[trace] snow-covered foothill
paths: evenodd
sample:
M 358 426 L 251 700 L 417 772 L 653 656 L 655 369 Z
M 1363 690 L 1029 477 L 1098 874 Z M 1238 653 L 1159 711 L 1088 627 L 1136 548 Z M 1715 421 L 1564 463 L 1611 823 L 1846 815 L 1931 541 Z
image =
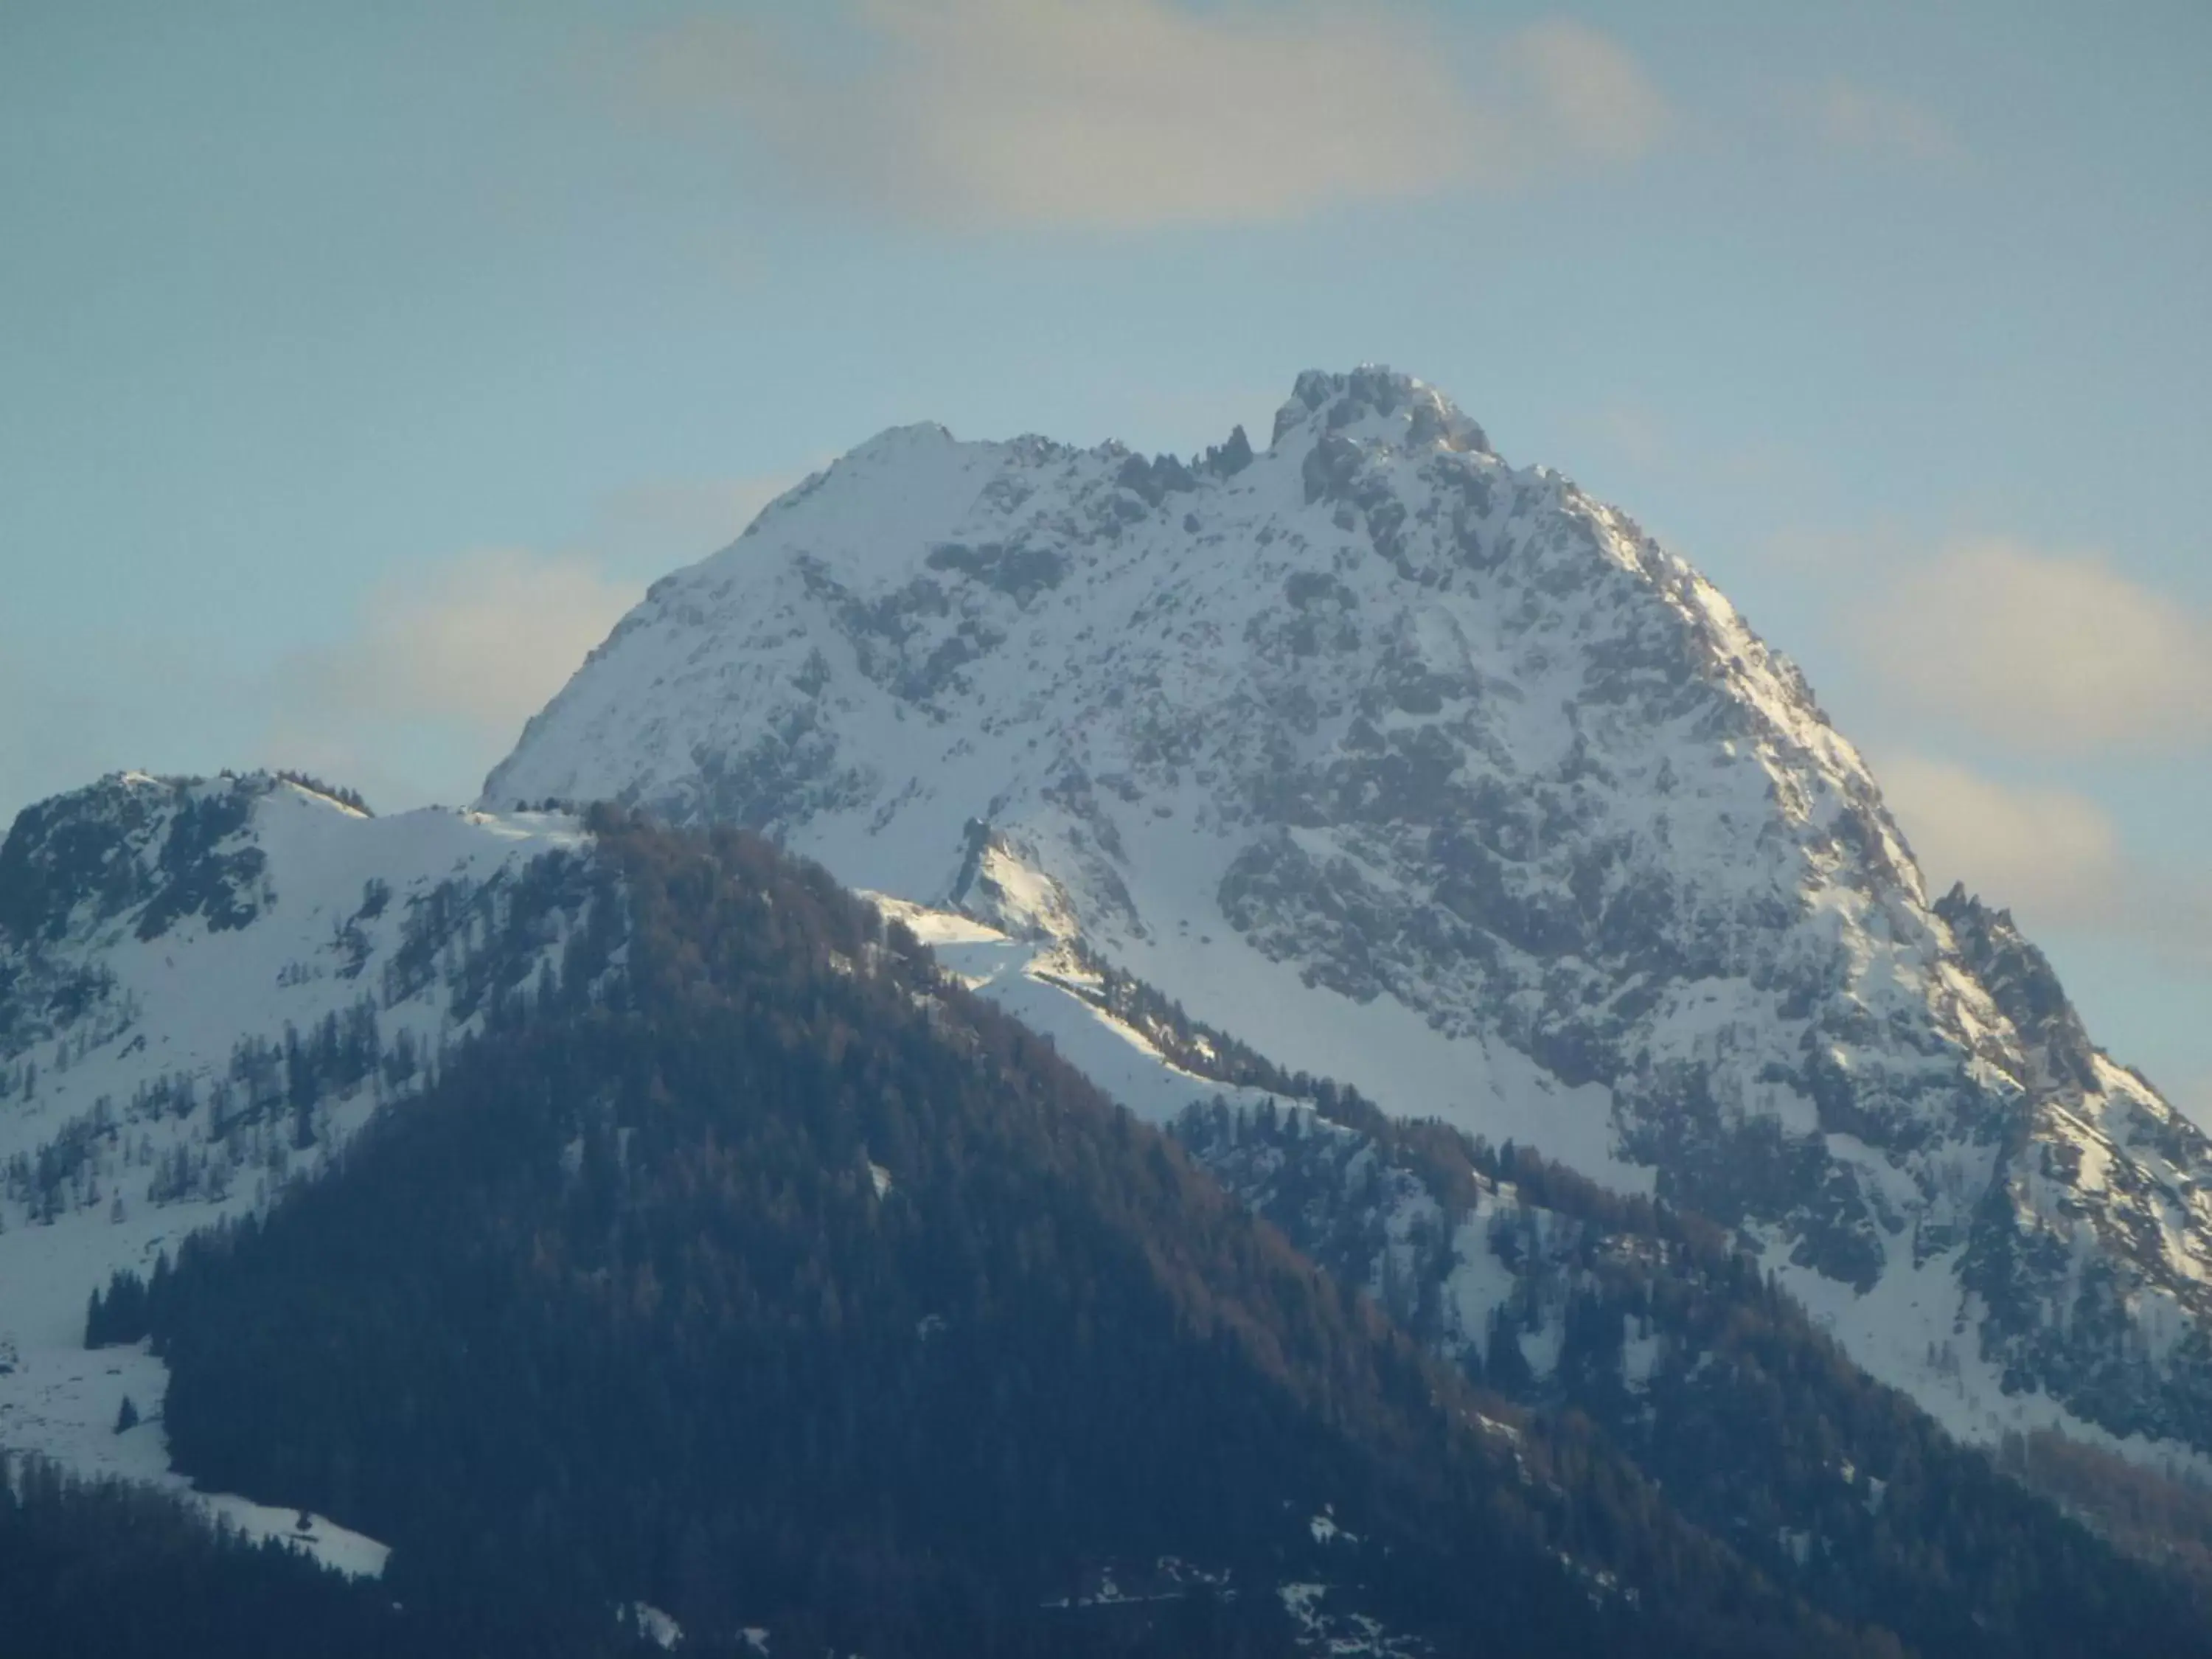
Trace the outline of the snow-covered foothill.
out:
M 482 1018 L 482 995 L 469 976 L 525 867 L 544 854 L 580 855 L 586 840 L 571 818 L 434 810 L 376 819 L 318 788 L 263 775 L 201 781 L 125 774 L 26 811 L 0 851 L 0 1452 L 40 1455 L 77 1473 L 141 1478 L 175 1486 L 161 1425 L 167 1374 L 144 1343 L 86 1348 L 88 1303 L 121 1269 L 147 1276 L 194 1231 L 260 1209 L 289 1181 L 313 1175 L 385 1099 L 413 1088 Z M 251 1535 L 278 1537 L 350 1572 L 380 1572 L 383 1547 L 322 1519 L 224 1494 L 198 1494 L 207 1510 Z M 536 919 L 526 953 L 553 961 L 577 911 L 564 890 Z M 127 1398 L 137 1425 L 118 1431 Z

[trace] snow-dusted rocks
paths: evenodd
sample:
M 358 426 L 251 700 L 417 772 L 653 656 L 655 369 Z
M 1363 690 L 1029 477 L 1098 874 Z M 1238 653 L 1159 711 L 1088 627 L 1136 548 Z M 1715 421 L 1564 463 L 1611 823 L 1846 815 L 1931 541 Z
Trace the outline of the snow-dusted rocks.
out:
M 1961 1386 L 1941 1346 L 1971 1347 L 1971 1431 L 2058 1407 L 2109 1428 L 2212 1443 L 2205 1139 L 2143 1083 L 2094 1051 L 2033 951 L 1966 899 L 1933 903 L 1871 776 L 1796 673 L 1688 564 L 1553 471 L 1507 465 L 1474 423 L 1421 382 L 1376 368 L 1301 376 L 1261 454 L 1242 437 L 1190 462 L 1047 442 L 964 443 L 931 426 L 886 432 L 772 505 L 732 547 L 655 586 L 491 775 L 485 805 L 616 798 L 680 821 L 734 820 L 765 829 L 853 884 L 1084 943 L 1285 1066 L 1345 1079 L 1394 1109 L 1522 1141 L 1623 1187 L 1650 1187 L 1746 1230 L 1875 1371 L 1928 1397 Z

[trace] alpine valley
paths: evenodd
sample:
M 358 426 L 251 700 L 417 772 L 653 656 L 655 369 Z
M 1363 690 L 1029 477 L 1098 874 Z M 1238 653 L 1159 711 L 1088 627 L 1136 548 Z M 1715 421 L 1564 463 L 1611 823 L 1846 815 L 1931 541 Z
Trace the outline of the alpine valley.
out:
M 2212 1144 L 2143 1078 L 2097 1048 L 2039 950 L 1977 896 L 1930 894 L 1867 767 L 1784 661 L 1689 564 L 1551 471 L 1508 465 L 1474 421 L 1421 381 L 1376 368 L 1300 375 L 1263 451 L 1243 433 L 1189 459 L 895 428 L 783 495 L 729 548 L 659 582 L 528 726 L 474 807 L 375 817 L 350 793 L 297 775 L 108 778 L 22 813 L 0 855 L 0 1650 L 49 1653 L 491 1653 L 2030 1655 L 2212 1652 Z

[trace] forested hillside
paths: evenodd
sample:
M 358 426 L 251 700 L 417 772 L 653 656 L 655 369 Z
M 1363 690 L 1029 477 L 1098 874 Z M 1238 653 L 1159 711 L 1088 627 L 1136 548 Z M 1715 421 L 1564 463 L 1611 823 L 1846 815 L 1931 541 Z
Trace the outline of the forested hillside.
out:
M 1438 1123 L 1395 1121 L 1352 1092 L 1305 1079 L 1319 1109 L 1251 1113 L 1195 1107 L 1177 1127 L 1183 1142 L 1231 1188 L 1346 1282 L 1368 1287 L 1405 1328 L 1478 1381 L 1550 1417 L 1586 1419 L 1661 1486 L 1674 1506 L 1824 1611 L 1848 1622 L 1879 1621 L 1926 1654 L 2065 1656 L 2171 1642 L 2205 1651 L 2201 1595 L 2123 1556 L 1948 1436 L 1906 1396 L 1868 1377 L 1723 1228 L 1659 1201 L 1623 1198 L 1528 1151 L 1488 1146 Z M 1472 1329 L 1455 1296 L 1479 1285 L 1486 1317 Z
M 404 1659 L 465 1653 L 472 1659 L 641 1659 L 658 1651 L 613 1618 L 570 1621 L 534 1617 L 526 1610 L 412 1609 L 396 1602 L 382 1586 L 323 1569 L 278 1540 L 255 1544 L 210 1525 L 206 1516 L 176 1497 L 131 1481 L 83 1481 L 37 1459 L 15 1458 L 0 1480 L 0 1651 L 13 1659 L 50 1655 L 82 1659 L 286 1659 L 309 1651 L 321 1659 Z
M 1883 1654 L 1896 1644 L 1825 1620 L 1692 1526 L 1583 1423 L 1540 1425 L 1455 1376 L 1248 1215 L 1172 1144 L 1109 1105 L 1036 1037 L 939 977 L 919 947 L 824 877 L 738 833 L 682 836 L 602 814 L 596 826 L 634 919 L 619 988 L 592 1000 L 574 988 L 611 981 L 592 960 L 507 994 L 501 1018 L 416 1101 L 388 1110 L 329 1179 L 295 1194 L 268 1218 L 195 1241 L 147 1296 L 143 1314 L 173 1373 L 167 1427 L 178 1460 L 202 1478 L 315 1508 L 394 1546 L 386 1588 L 410 1608 L 523 1604 L 589 1620 L 635 1600 L 668 1609 L 698 1643 L 761 1631 L 776 1653 L 1278 1652 L 1334 1637 L 1381 1652 Z

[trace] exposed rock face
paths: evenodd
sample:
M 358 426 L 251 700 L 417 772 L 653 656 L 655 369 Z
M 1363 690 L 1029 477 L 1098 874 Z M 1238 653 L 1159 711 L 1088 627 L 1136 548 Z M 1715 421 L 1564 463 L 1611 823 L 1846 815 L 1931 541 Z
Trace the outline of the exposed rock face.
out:
M 52 943 L 141 906 L 134 927 L 141 939 L 155 939 L 185 917 L 200 916 L 216 931 L 247 926 L 258 912 L 265 856 L 244 836 L 254 799 L 276 786 L 272 777 L 216 781 L 122 777 L 27 808 L 0 848 L 0 927 L 24 940 Z
M 2196 1127 L 2171 1108 L 2140 1074 L 2118 1066 L 2094 1046 L 2043 953 L 2020 934 L 2007 911 L 1992 911 L 1957 887 L 1936 904 L 1969 968 L 2001 1010 L 2018 1044 L 2012 1074 L 2021 1086 L 2023 1108 L 2012 1120 L 1995 1178 L 1983 1197 L 1961 1276 L 1981 1300 L 1983 1351 L 2002 1366 L 2007 1387 L 2045 1389 L 2093 1420 L 2212 1446 L 2212 1405 L 2203 1380 L 2212 1372 L 2212 1285 L 2206 1283 L 2206 1194 L 2212 1189 L 2212 1151 Z
M 768 830 L 855 884 L 926 902 L 987 897 L 996 925 L 1079 929 L 1089 946 L 1289 1066 L 1339 1075 L 1395 1109 L 1523 1140 L 1623 1186 L 1646 1185 L 1759 1237 L 1876 1372 L 1921 1390 L 1963 1389 L 1960 1426 L 1984 1433 L 2038 1389 L 2095 1422 L 2212 1444 L 2212 1370 L 2203 1328 L 2212 1234 L 2204 1137 L 2090 1043 L 2039 954 L 1962 894 L 1934 904 L 1871 776 L 1788 664 L 1687 563 L 1551 471 L 1507 465 L 1475 423 L 1419 381 L 1370 368 L 1301 376 L 1263 454 L 1237 436 L 1192 463 L 1045 442 L 961 443 L 935 427 L 889 431 L 774 504 L 731 549 L 654 586 L 487 781 L 486 805 L 612 797 L 683 822 L 726 818 Z M 1935 1351 L 1970 1327 L 1990 1367 L 1985 1386 L 1959 1384 Z
M 98 953 L 74 948 L 122 921 L 142 944 L 160 939 L 180 924 L 196 919 L 212 933 L 250 926 L 268 899 L 265 854 L 247 833 L 254 800 L 276 785 L 273 777 L 210 782 L 125 775 L 27 808 L 0 845 L 0 1061 L 96 1012 L 113 990 L 113 976 Z

